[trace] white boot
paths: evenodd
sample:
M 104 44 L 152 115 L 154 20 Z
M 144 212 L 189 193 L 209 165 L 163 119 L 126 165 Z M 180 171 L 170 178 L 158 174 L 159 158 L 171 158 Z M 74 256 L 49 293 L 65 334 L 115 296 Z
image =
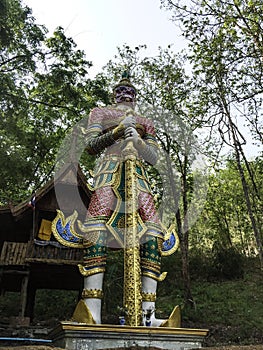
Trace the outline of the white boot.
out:
M 161 327 L 165 327 L 180 328 L 181 326 L 181 314 L 179 306 L 175 306 L 173 310 L 168 319 L 157 319 L 155 316 L 155 303 L 156 297 L 157 281 L 151 278 L 146 276 L 142 276 L 142 298 L 143 320 L 143 326 Z
M 102 288 L 103 284 L 104 271 L 103 273 L 98 273 L 84 278 L 84 288 L 82 294 L 82 299 L 78 304 L 74 312 L 72 319 L 77 322 L 91 324 L 101 324 L 101 306 L 103 294 Z
M 162 325 L 161 324 L 165 322 L 167 320 L 161 319 L 157 319 L 155 316 L 155 303 L 156 297 L 157 281 L 152 278 L 146 276 L 142 276 L 142 299 L 143 321 L 143 325 L 146 326 L 158 327 Z
M 84 283 L 83 298 L 85 303 L 89 309 L 91 313 L 96 324 L 101 324 L 101 307 L 103 294 L 102 290 L 104 273 L 99 273 L 88 277 L 84 277 Z

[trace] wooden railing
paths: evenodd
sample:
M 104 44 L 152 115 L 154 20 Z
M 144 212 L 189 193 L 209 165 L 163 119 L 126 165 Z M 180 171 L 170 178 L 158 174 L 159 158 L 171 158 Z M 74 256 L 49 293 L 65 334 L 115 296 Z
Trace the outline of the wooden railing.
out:
M 5 241 L 2 248 L 0 259 L 0 264 L 3 265 L 23 265 L 25 264 L 25 260 L 28 243 L 14 242 L 7 242 Z
M 60 264 L 64 264 L 75 265 L 82 262 L 83 250 L 81 249 L 70 248 L 66 248 L 59 246 L 52 245 L 52 243 L 48 243 L 48 241 L 46 245 L 41 245 L 37 244 L 33 240 L 26 243 L 16 242 L 4 242 L 0 258 L 0 265 L 25 265 L 29 263 L 37 263 Z

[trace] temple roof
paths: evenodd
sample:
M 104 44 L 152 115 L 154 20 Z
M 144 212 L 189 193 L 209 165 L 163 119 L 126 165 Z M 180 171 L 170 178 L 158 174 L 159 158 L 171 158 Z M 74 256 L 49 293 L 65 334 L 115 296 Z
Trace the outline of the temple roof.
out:
M 91 196 L 91 192 L 87 185 L 87 180 L 81 169 L 79 165 L 75 163 L 68 163 L 63 166 L 56 172 L 56 176 L 46 182 L 46 184 L 36 191 L 35 196 L 35 205 L 49 192 L 54 189 L 54 186 L 59 184 L 64 185 L 68 185 L 77 186 L 81 188 L 89 199 Z M 22 216 L 25 212 L 32 211 L 32 208 L 29 204 L 31 197 L 27 198 L 27 199 L 16 205 L 9 204 L 11 205 L 0 206 L 0 216 L 6 214 L 11 214 L 13 217 L 18 218 Z

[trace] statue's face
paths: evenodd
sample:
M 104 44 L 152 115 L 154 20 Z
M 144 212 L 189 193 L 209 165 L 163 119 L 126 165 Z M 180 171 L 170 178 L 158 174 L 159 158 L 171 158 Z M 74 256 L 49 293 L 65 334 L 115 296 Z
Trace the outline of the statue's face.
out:
M 135 91 L 132 87 L 128 86 L 118 86 L 115 90 L 115 95 L 116 103 L 128 102 L 129 103 L 135 103 L 136 92 Z

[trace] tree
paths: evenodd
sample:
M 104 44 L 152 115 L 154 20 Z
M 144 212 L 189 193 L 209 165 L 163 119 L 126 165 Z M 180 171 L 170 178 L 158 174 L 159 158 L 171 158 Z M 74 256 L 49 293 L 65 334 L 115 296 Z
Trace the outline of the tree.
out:
M 0 130 L 0 165 L 2 174 L 0 182 L 0 203 L 5 204 L 11 201 L 16 202 L 26 198 L 53 174 L 57 151 L 66 134 L 75 123 L 88 114 L 90 109 L 95 106 L 98 101 L 107 101 L 108 97 L 104 89 L 102 80 L 98 79 L 93 81 L 88 78 L 88 70 L 92 63 L 86 60 L 84 52 L 77 49 L 73 40 L 65 36 L 63 28 L 58 27 L 51 37 L 47 37 L 47 29 L 43 26 L 36 25 L 30 8 L 22 6 L 20 0 L 0 0 L 0 22 L 1 26 L 0 37 L 1 50 L 0 65 L 0 84 L 1 90 L 0 103 L 1 107 Z
M 246 206 L 257 245 L 261 263 L 263 267 L 263 256 L 261 230 L 260 223 L 254 213 L 253 194 L 259 196 L 260 192 L 253 177 L 253 172 L 248 161 L 244 146 L 248 140 L 247 135 L 251 135 L 255 142 L 262 143 L 262 122 L 258 119 L 262 112 L 262 55 L 263 51 L 262 40 L 262 12 L 263 6 L 261 1 L 253 1 L 243 2 L 238 0 L 228 1 L 206 0 L 198 2 L 190 0 L 187 4 L 183 1 L 161 0 L 162 5 L 174 13 L 173 19 L 182 25 L 185 37 L 190 41 L 190 59 L 193 65 L 193 74 L 200 90 L 199 100 L 196 104 L 201 100 L 205 107 L 200 118 L 207 121 L 207 126 L 211 127 L 213 132 L 219 133 L 222 141 L 233 149 L 240 178 L 242 185 Z M 242 162 L 250 176 L 246 178 Z M 244 129 L 242 125 L 246 124 L 250 129 Z M 254 189 L 252 195 L 250 183 Z
M 248 214 L 246 208 L 242 186 L 236 164 L 235 158 L 232 156 L 227 159 L 223 165 L 216 166 L 214 170 L 209 176 L 209 183 L 205 206 L 201 216 L 194 227 L 190 240 L 190 248 L 196 248 L 201 251 L 206 255 L 211 253 L 212 248 L 215 243 L 225 249 L 234 248 L 245 256 L 254 256 L 255 252 L 255 244 Z M 250 165 L 254 170 L 254 176 L 257 182 L 257 186 L 261 186 L 260 165 L 259 160 L 253 160 Z M 253 206 L 257 209 L 255 215 L 259 216 L 262 209 L 259 201 Z M 247 179 L 249 176 L 243 163 L 242 165 Z

